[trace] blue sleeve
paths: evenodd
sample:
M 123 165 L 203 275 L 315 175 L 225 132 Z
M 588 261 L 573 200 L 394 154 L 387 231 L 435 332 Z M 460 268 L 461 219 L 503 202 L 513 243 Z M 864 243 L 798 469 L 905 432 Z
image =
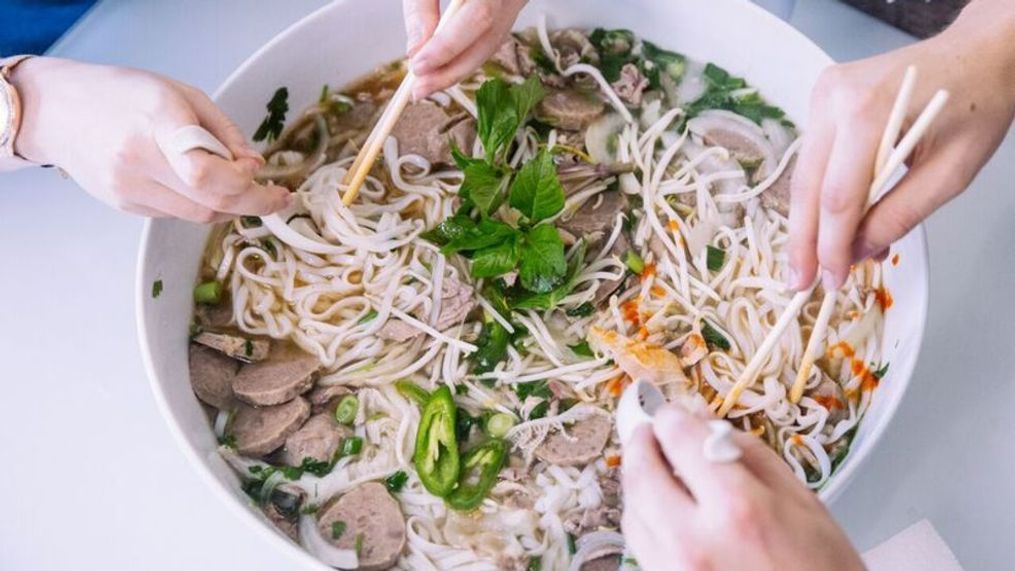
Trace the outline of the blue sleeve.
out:
M 24 53 L 41 54 L 47 49 L 85 13 L 96 0 L 0 0 L 0 57 Z

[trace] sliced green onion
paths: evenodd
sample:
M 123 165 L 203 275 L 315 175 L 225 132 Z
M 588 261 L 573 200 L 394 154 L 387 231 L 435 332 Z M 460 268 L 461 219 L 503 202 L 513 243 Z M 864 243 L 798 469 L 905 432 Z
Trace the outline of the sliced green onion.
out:
M 363 445 L 363 438 L 356 436 L 346 438 L 343 442 L 340 457 L 354 456 L 361 452 Z
M 639 275 L 644 271 L 645 263 L 640 255 L 633 251 L 628 251 L 625 256 L 624 262 L 628 269 L 634 274 Z
M 497 438 L 503 438 L 507 433 L 515 424 L 515 418 L 511 415 L 504 413 L 497 413 L 489 416 L 485 424 L 485 431 L 490 437 Z
M 399 470 L 385 479 L 385 485 L 388 490 L 393 493 L 399 492 L 405 485 L 408 479 L 406 472 Z
M 220 303 L 222 296 L 222 287 L 220 283 L 216 281 L 203 282 L 194 288 L 194 298 L 196 303 L 213 305 Z
M 340 400 L 335 412 L 335 418 L 339 423 L 348 425 L 353 423 L 357 415 L 359 407 L 358 397 L 352 395 L 347 395 Z
M 708 244 L 707 249 L 706 265 L 709 271 L 714 272 L 721 270 L 725 262 L 726 252 L 722 249 L 709 245 Z
M 336 521 L 332 523 L 331 530 L 331 535 L 333 540 L 337 540 L 341 538 L 347 528 L 347 524 L 343 521 Z
M 377 310 L 371 309 L 368 313 L 363 316 L 358 322 L 358 324 L 364 324 L 369 322 L 376 318 L 378 314 Z

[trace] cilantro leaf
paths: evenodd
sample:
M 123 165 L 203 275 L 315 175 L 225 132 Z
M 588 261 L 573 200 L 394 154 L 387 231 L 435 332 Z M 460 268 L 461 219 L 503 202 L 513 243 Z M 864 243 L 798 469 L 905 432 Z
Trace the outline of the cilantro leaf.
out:
M 517 236 L 512 235 L 507 237 L 502 243 L 487 247 L 475 252 L 471 269 L 471 276 L 479 278 L 497 277 L 512 271 L 518 263 L 523 251 L 519 247 L 519 241 Z
M 574 345 L 569 345 L 569 347 L 575 354 L 579 356 L 590 357 L 594 357 L 594 354 L 587 341 L 582 341 Z
M 541 224 L 529 231 L 522 246 L 519 273 L 521 283 L 524 288 L 535 293 L 547 293 L 560 283 L 567 271 L 563 243 L 556 228 L 548 224 Z
M 565 200 L 563 188 L 557 176 L 556 168 L 551 154 L 543 149 L 536 157 L 522 166 L 511 186 L 510 199 L 510 205 L 520 211 L 533 223 L 549 218 L 557 214 L 563 208 Z
M 286 115 L 289 109 L 288 98 L 289 95 L 287 87 L 280 87 L 275 93 L 267 105 L 268 115 L 262 122 L 254 134 L 253 139 L 256 142 L 266 141 L 270 143 L 279 137 L 284 127 Z
M 728 339 L 712 326 L 707 320 L 703 320 L 702 325 L 702 335 L 705 340 L 707 345 L 727 351 L 731 349 L 731 345 Z
M 721 270 L 725 262 L 726 254 L 725 250 L 715 247 L 711 245 L 707 245 L 706 265 L 709 271 L 714 272 Z

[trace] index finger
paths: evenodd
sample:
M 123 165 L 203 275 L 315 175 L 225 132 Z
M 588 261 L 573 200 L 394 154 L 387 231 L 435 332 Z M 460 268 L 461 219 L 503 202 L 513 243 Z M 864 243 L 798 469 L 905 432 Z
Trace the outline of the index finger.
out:
M 412 58 L 433 34 L 439 20 L 439 0 L 403 0 L 403 15 L 408 38 L 407 47 L 407 57 Z

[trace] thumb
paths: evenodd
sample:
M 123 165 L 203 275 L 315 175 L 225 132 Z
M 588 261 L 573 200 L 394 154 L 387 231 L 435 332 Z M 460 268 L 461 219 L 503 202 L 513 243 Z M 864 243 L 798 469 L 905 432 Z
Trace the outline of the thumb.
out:
M 433 34 L 438 23 L 440 15 L 439 0 L 403 0 L 403 12 L 408 39 L 407 46 L 407 57 L 412 58 Z
M 895 187 L 872 207 L 863 220 L 852 245 L 853 261 L 858 262 L 879 254 L 907 234 L 940 207 L 963 191 L 972 180 L 972 175 L 957 153 L 943 150 L 914 166 Z

